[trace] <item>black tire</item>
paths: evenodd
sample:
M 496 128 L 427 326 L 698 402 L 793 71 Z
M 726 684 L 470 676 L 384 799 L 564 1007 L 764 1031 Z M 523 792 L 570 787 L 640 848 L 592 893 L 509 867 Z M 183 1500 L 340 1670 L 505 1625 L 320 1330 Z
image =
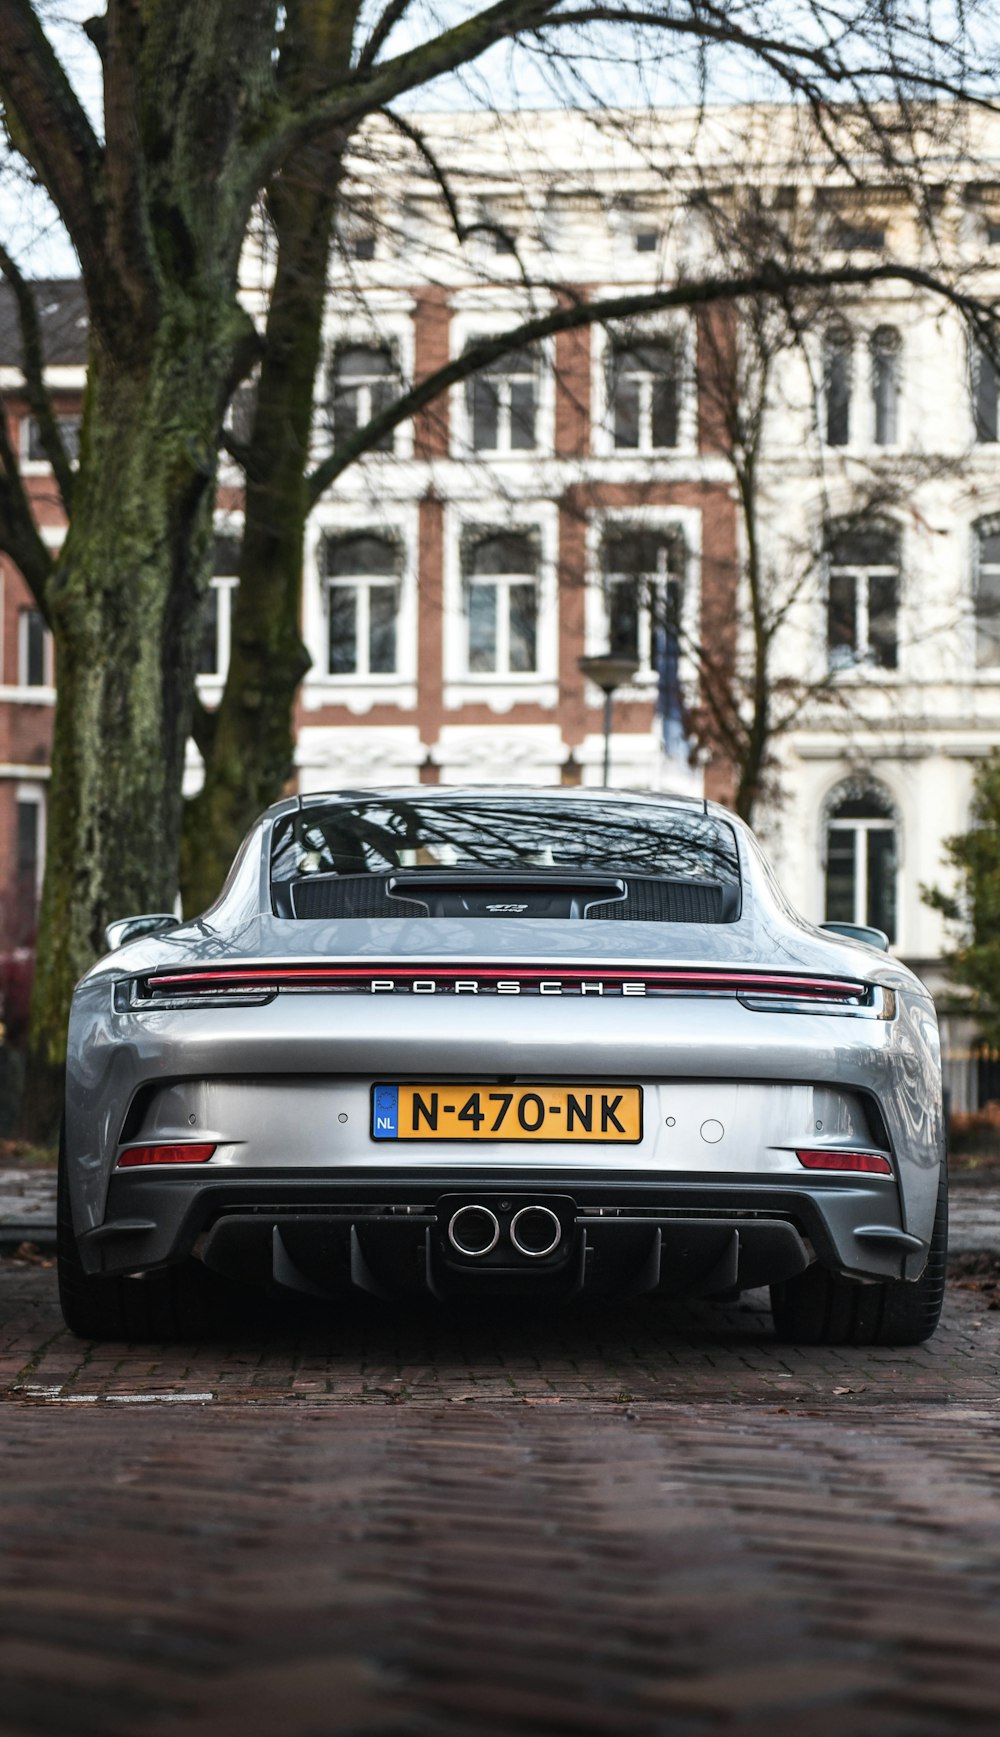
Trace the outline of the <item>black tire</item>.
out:
M 948 1227 L 947 1165 L 942 1164 L 935 1218 L 927 1263 L 921 1276 L 917 1281 L 890 1280 L 866 1284 L 837 1275 L 817 1264 L 784 1283 L 771 1287 L 771 1304 L 776 1336 L 782 1341 L 799 1344 L 904 1346 L 920 1344 L 930 1338 L 937 1327 L 945 1293 Z
M 92 1275 L 83 1270 L 71 1216 L 64 1136 L 60 1141 L 57 1193 L 57 1273 L 60 1305 L 67 1328 L 81 1338 L 100 1341 L 163 1342 L 200 1336 L 211 1328 L 214 1313 L 211 1278 L 194 1260 L 140 1277 Z

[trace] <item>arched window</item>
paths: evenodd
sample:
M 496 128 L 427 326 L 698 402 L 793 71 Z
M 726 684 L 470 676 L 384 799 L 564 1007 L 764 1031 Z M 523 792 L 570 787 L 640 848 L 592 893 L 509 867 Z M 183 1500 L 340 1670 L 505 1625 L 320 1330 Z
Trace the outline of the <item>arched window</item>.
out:
M 898 440 L 899 377 L 901 342 L 898 329 L 884 324 L 876 329 L 870 338 L 871 382 L 873 409 L 873 427 L 875 444 L 881 446 L 895 445 Z
M 825 835 L 826 851 L 825 920 L 875 926 L 884 931 L 892 943 L 896 937 L 896 895 L 898 860 L 898 821 L 893 803 L 882 786 L 861 780 L 849 780 L 834 791 L 826 807 Z
M 823 356 L 824 437 L 827 444 L 835 447 L 846 446 L 850 441 L 851 404 L 853 373 L 852 336 L 848 327 L 841 322 L 829 327 L 825 335 Z

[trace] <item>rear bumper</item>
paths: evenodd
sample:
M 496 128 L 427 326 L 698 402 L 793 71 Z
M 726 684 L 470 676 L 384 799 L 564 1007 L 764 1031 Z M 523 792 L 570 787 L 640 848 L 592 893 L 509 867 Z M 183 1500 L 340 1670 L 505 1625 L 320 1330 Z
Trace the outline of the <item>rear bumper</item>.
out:
M 782 1281 L 816 1259 L 831 1269 L 864 1278 L 917 1278 L 926 1260 L 926 1245 L 902 1229 L 898 1189 L 891 1177 L 791 1178 L 673 1173 L 668 1181 L 645 1174 L 520 1168 L 506 1186 L 495 1170 L 469 1167 L 459 1174 L 448 1169 L 353 1170 L 349 1175 L 226 1170 L 224 1174 L 114 1173 L 103 1224 L 79 1236 L 82 1259 L 88 1272 L 129 1273 L 168 1265 L 194 1255 L 228 1276 L 329 1296 L 352 1284 L 377 1293 L 530 1292 L 566 1296 L 583 1288 L 618 1295 L 656 1289 L 678 1294 L 710 1294 Z M 486 1258 L 462 1259 L 449 1244 L 446 1227 L 457 1204 L 482 1203 L 495 1212 L 501 1229 L 497 1246 Z M 522 1260 L 509 1242 L 509 1221 L 520 1205 L 548 1204 L 561 1222 L 558 1250 L 544 1259 Z

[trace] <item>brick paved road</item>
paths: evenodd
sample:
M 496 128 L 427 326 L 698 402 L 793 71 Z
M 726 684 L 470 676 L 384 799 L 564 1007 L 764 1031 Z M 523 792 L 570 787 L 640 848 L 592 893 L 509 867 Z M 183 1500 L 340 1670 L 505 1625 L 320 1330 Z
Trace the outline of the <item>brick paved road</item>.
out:
M 758 1296 L 738 1307 L 575 1309 L 538 1321 L 527 1314 L 356 1306 L 344 1317 L 297 1307 L 248 1311 L 242 1327 L 197 1348 L 84 1347 L 61 1331 L 50 1268 L 27 1261 L 0 1264 L 0 1730 L 15 1737 L 183 1737 L 503 1736 L 700 1737 L 919 1737 L 1000 1731 L 1000 1313 L 997 1258 L 966 1254 L 938 1338 L 920 1351 L 795 1351 L 775 1344 Z

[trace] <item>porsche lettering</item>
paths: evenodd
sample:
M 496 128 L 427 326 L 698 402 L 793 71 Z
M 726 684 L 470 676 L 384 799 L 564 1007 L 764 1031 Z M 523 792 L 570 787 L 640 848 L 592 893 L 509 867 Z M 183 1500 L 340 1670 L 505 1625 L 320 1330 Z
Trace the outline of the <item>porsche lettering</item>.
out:
M 486 994 L 509 995 L 532 994 L 555 996 L 602 997 L 606 995 L 641 997 L 647 995 L 647 983 L 641 979 L 607 982 L 601 979 L 585 979 L 574 981 L 552 978 L 524 981 L 517 979 L 484 979 L 470 978 L 440 980 L 432 978 L 399 979 L 386 977 L 371 978 L 367 987 L 370 994 L 470 995 Z

